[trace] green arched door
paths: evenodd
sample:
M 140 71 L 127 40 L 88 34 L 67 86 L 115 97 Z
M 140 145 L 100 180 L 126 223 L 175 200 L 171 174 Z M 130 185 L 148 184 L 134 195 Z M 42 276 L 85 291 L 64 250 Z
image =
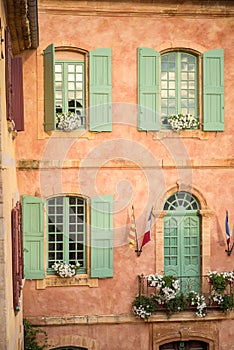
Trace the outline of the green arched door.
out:
M 190 193 L 184 192 L 177 192 L 168 198 L 163 209 L 167 211 L 167 213 L 164 219 L 164 274 L 180 277 L 182 291 L 184 292 L 193 290 L 198 292 L 200 288 L 200 218 L 198 214 L 199 205 L 196 199 Z

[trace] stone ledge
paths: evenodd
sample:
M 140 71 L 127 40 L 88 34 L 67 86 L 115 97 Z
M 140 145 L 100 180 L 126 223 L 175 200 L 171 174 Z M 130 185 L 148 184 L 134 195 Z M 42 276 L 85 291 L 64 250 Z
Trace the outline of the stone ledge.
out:
M 36 280 L 36 289 L 45 289 L 48 287 L 58 287 L 67 286 L 65 287 L 72 286 L 88 286 L 92 288 L 97 287 L 98 287 L 98 278 L 90 278 L 86 276 L 78 275 L 74 277 L 70 278 L 62 278 L 58 276 L 51 275 L 42 280 Z
M 213 310 L 208 310 L 208 313 L 206 317 L 202 318 L 197 317 L 194 312 L 190 311 L 185 311 L 178 313 L 174 313 L 168 318 L 165 312 L 158 312 L 157 314 L 153 315 L 147 320 L 143 320 L 129 314 L 107 315 L 94 315 L 72 316 L 42 316 L 26 317 L 33 325 L 38 326 L 54 326 L 79 325 L 112 324 L 136 323 L 140 323 L 175 322 L 189 322 L 194 321 L 198 322 L 211 321 L 225 320 L 229 319 L 234 320 L 234 312 L 232 311 L 225 313 L 221 311 Z
M 175 168 L 173 169 L 182 168 L 226 168 L 234 168 L 234 159 L 230 158 L 222 159 L 197 159 L 193 158 L 189 159 L 183 159 L 175 161 L 168 159 L 157 159 L 157 165 L 147 164 L 142 159 L 142 164 L 139 165 L 132 161 L 128 161 L 124 159 L 118 159 L 112 160 L 107 162 L 106 159 L 90 159 L 92 158 L 83 160 L 82 159 L 56 160 L 40 160 L 26 159 L 17 161 L 17 170 L 20 171 L 41 170 L 46 169 L 50 170 L 53 169 L 69 169 L 88 168 L 101 169 L 99 168 L 108 169 L 124 169 L 129 170 L 150 169 L 158 169 Z

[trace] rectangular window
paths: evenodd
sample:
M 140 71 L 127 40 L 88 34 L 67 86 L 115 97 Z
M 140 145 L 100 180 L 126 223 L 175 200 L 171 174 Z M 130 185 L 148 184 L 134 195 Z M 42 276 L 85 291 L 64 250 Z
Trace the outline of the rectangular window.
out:
M 77 197 L 63 197 L 59 196 L 48 200 L 47 204 L 48 220 L 48 267 L 50 272 L 52 265 L 56 262 L 61 261 L 75 265 L 77 261 L 81 264 L 81 268 L 79 269 L 79 273 L 86 273 L 86 208 L 86 204 L 84 199 Z
M 78 62 L 72 61 L 55 61 L 55 96 L 56 114 L 61 113 L 66 113 L 70 112 L 75 114 L 79 116 L 80 120 L 80 126 L 85 128 L 85 65 L 83 61 Z M 55 126 L 58 128 L 58 125 Z

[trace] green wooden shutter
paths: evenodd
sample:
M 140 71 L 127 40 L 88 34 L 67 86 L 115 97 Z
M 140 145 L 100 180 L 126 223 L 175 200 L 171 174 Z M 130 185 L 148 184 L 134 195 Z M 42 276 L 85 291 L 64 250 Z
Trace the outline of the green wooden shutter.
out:
M 22 212 L 23 234 L 24 256 L 24 269 L 26 279 L 44 279 L 44 220 L 43 202 L 41 198 L 30 196 L 22 196 Z
M 112 131 L 112 72 L 111 53 L 111 49 L 107 48 L 103 48 L 94 50 L 89 53 L 89 68 L 90 66 L 89 75 L 89 90 L 90 94 L 89 123 L 89 127 L 90 131 Z
M 139 48 L 138 51 L 138 130 L 149 130 L 156 131 L 160 129 L 160 123 L 159 100 L 159 53 L 153 49 L 145 48 Z
M 55 75 L 54 52 L 54 46 L 55 45 L 51 44 L 44 51 L 44 127 L 45 131 L 48 131 L 55 130 Z
M 98 278 L 113 277 L 113 195 L 105 195 L 97 197 L 91 199 L 91 277 L 100 277 Z
M 203 55 L 203 131 L 224 131 L 224 53 L 223 49 L 215 49 L 205 52 Z

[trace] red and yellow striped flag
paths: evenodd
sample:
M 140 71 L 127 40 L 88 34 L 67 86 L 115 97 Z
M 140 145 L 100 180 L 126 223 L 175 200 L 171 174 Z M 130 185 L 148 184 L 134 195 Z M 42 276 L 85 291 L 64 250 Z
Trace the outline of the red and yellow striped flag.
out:
M 129 243 L 129 247 L 132 248 L 135 246 L 136 238 L 136 227 L 135 222 L 134 209 L 132 205 L 132 210 L 130 226 L 130 230 L 128 238 Z

